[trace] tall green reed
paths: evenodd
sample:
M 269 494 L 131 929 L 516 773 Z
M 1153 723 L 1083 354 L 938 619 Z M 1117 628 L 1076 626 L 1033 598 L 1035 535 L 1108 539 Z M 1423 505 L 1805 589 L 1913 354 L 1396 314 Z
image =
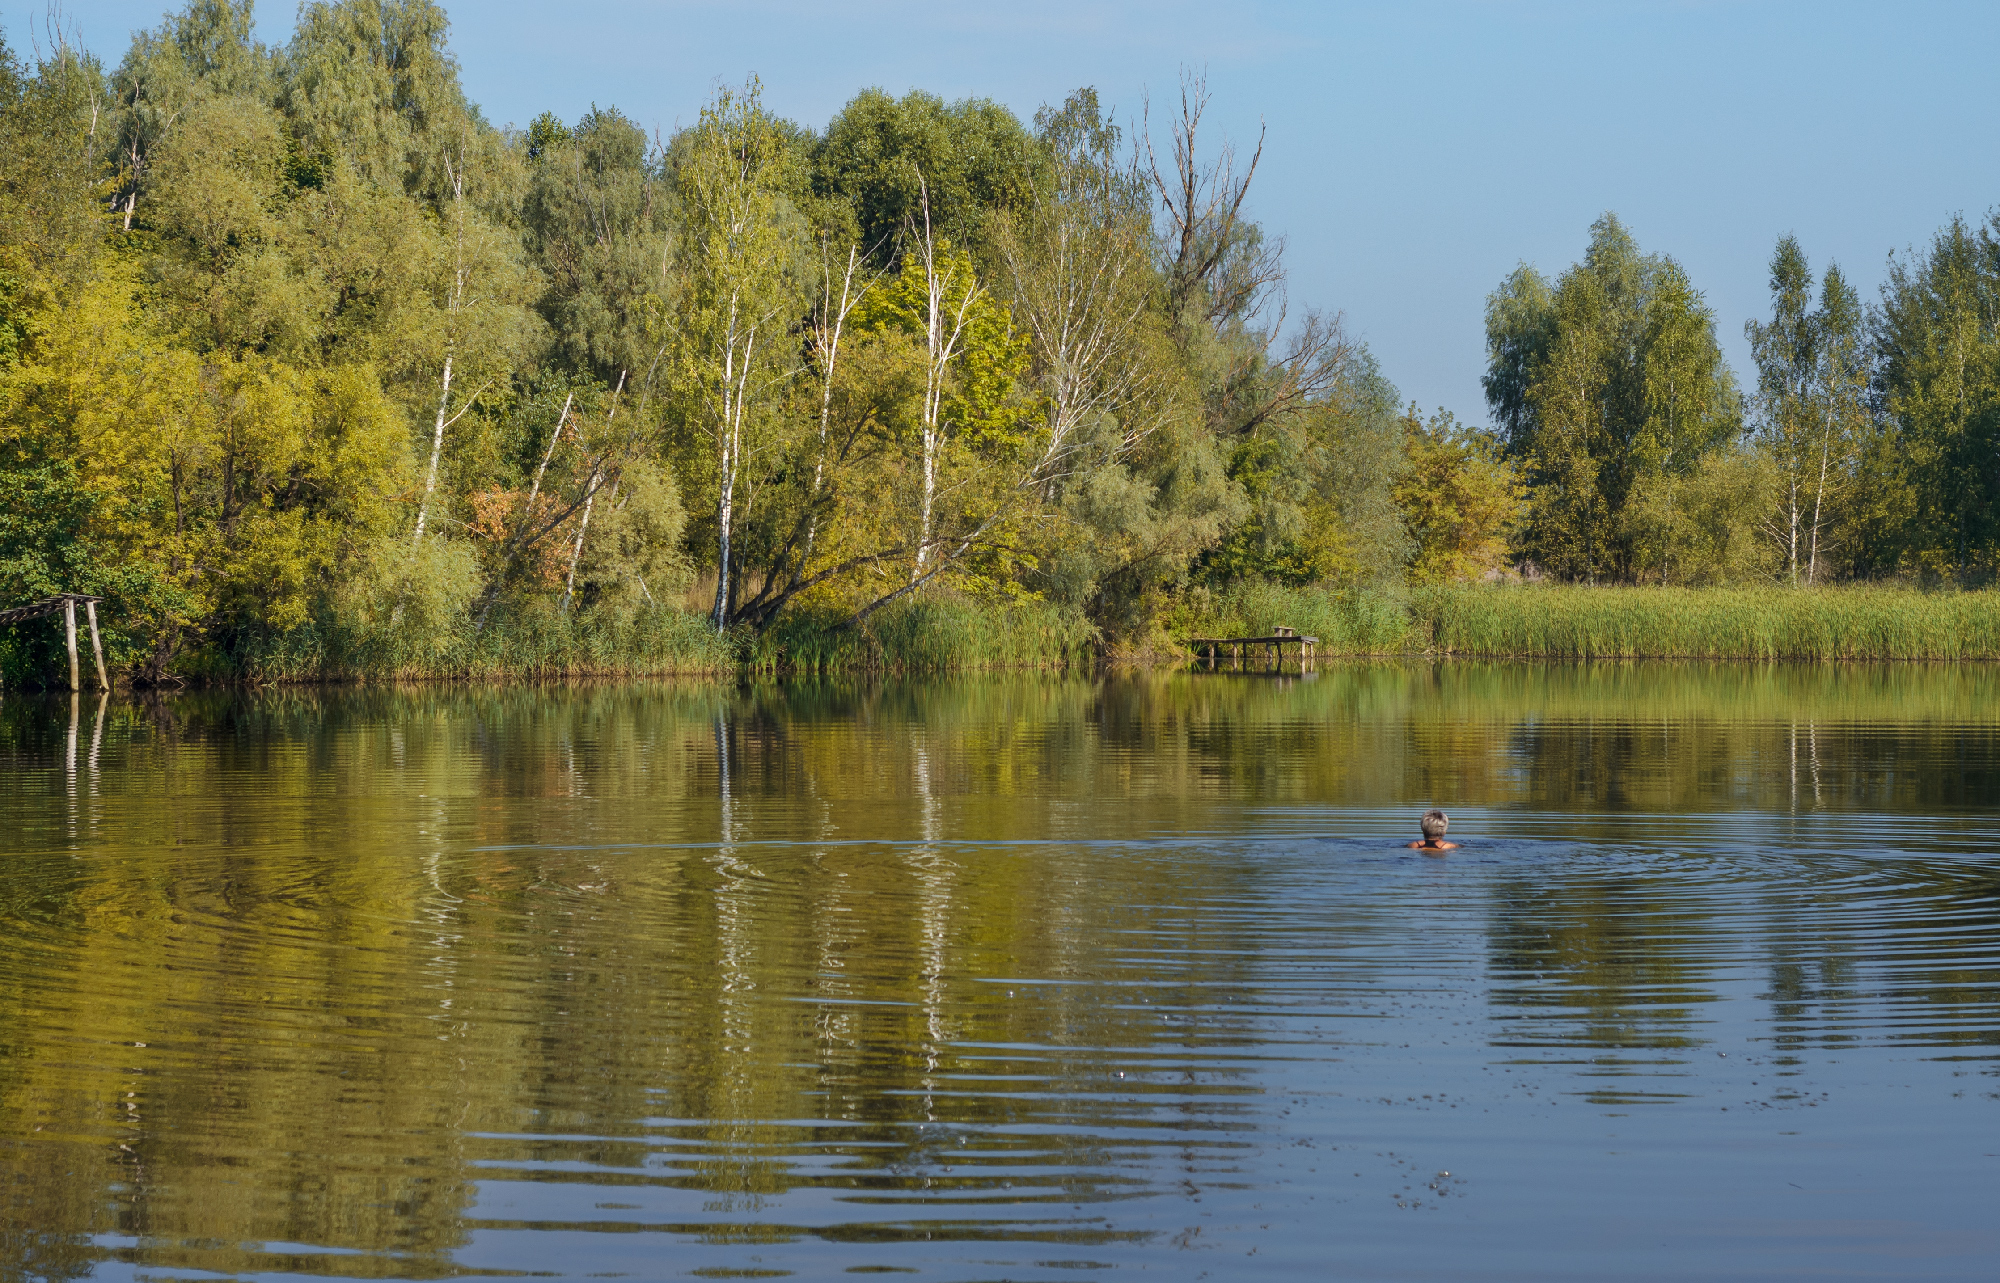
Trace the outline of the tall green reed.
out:
M 1479 586 L 1415 590 L 1410 599 L 1413 630 L 1427 650 L 1451 655 L 1566 659 L 1630 657 L 1790 660 L 1984 659 L 2000 657 L 2000 592 L 1925 591 L 1872 585 L 1817 588 L 1609 588 L 1574 586 Z

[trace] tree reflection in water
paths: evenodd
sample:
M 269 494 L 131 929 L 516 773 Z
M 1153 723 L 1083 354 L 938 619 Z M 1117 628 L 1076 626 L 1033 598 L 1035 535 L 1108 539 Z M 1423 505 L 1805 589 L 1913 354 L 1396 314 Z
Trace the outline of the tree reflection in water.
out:
M 1990 1077 L 2000 1020 L 1999 886 L 1983 829 L 1995 800 L 1999 680 L 1988 668 L 1394 665 L 1280 678 L 1163 674 L 861 682 L 287 691 L 96 701 L 11 699 L 0 711 L 7 863 L 0 876 L 1 1262 L 26 1277 L 81 1277 L 114 1260 L 155 1270 L 428 1276 L 489 1267 L 588 1271 L 630 1249 L 620 1227 L 730 1266 L 807 1243 L 868 1268 L 929 1243 L 917 1264 L 983 1259 L 973 1245 L 1042 1244 L 1019 1260 L 1137 1261 L 1289 1216 L 1297 1251 L 1332 1232 L 1308 1202 L 1445 1196 L 1405 1180 L 1402 1145 L 1443 1144 L 1564 1099 L 1609 1117 L 1708 1100 L 1729 1038 L 1759 1109 L 1804 1103 L 1831 1053 L 1870 1046 L 1961 1057 Z M 1395 844 L 1429 803 L 1449 803 L 1467 849 L 1422 868 Z M 1446 1132 L 1412 1112 L 1465 1107 Z M 1200 1217 L 1242 1206 L 1234 1232 Z

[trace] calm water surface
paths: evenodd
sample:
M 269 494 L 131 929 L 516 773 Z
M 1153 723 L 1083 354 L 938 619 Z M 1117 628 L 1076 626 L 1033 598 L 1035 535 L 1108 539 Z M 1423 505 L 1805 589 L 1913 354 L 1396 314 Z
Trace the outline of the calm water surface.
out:
M 1194 1279 L 1992 1278 L 2000 1275 L 2000 669 L 1470 665 L 1337 667 L 1312 676 L 1003 677 L 920 684 L 435 689 L 0 703 L 0 1278 L 830 1277 L 886 1272 L 935 1279 L 1072 1279 L 1090 1269 Z M 1463 849 L 1437 860 L 1402 848 L 1422 807 L 1446 806 Z

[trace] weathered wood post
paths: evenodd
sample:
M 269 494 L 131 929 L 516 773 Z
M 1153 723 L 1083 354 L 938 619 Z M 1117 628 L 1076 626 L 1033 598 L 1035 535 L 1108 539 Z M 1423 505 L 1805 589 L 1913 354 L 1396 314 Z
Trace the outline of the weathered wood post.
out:
M 69 668 L 69 688 L 72 693 L 80 691 L 79 663 L 78 659 L 75 603 L 73 598 L 65 598 L 64 605 L 66 640 Z
M 85 602 L 95 665 L 101 688 L 108 693 L 111 688 L 105 667 L 95 606 L 96 602 L 93 600 Z

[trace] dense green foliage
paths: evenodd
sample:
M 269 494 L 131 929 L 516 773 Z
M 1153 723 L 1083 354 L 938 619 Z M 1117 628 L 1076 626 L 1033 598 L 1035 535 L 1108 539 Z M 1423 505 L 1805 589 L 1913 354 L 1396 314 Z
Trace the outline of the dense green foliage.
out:
M 1025 124 L 996 103 L 863 91 L 819 133 L 770 115 L 755 83 L 718 93 L 694 125 L 653 140 L 613 107 L 568 124 L 544 113 L 523 134 L 492 127 L 462 93 L 443 10 L 431 0 L 315 0 L 283 49 L 257 44 L 248 0 L 192 0 L 109 67 L 70 47 L 0 70 L 0 600 L 67 590 L 103 594 L 113 662 L 135 680 L 486 672 L 660 671 L 737 661 L 792 664 L 1046 662 L 1090 642 L 1149 647 L 1178 594 L 1242 580 L 1336 584 L 1395 579 L 1411 547 L 1391 489 L 1403 466 L 1397 394 L 1332 317 L 1284 328 L 1280 254 L 1240 209 L 1248 180 L 1199 129 L 1206 92 L 1191 81 L 1167 168 L 1152 165 L 1086 88 Z M 46 629 L 7 640 L 6 675 L 31 681 L 56 669 Z
M 771 115 L 755 82 L 720 91 L 687 129 L 652 139 L 613 107 L 496 130 L 464 95 L 436 0 L 313 0 L 283 49 L 256 43 L 249 0 L 191 0 L 109 66 L 59 42 L 29 65 L 0 44 L 0 605 L 70 590 L 103 595 L 111 662 L 134 682 L 386 674 L 668 671 L 724 664 L 947 666 L 1153 652 L 1214 603 L 1297 589 L 1303 602 L 1517 576 L 1664 584 L 1989 577 L 1997 557 L 1995 229 L 1951 224 L 1926 256 L 1902 264 L 1868 316 L 1835 269 L 1814 289 L 1802 249 L 1787 239 L 1773 264 L 1774 319 L 1752 328 L 1760 375 L 1747 405 L 1715 342 L 1713 316 L 1683 270 L 1604 216 L 1582 261 L 1551 281 L 1524 265 L 1489 303 L 1491 434 L 1416 414 L 1336 315 L 1287 309 L 1281 245 L 1241 212 L 1257 166 L 1202 131 L 1206 89 L 1190 79 L 1161 140 L 1128 137 L 1089 88 L 1023 122 L 994 102 L 863 91 L 820 132 Z M 62 669 L 51 629 L 0 635 L 0 679 L 47 681 Z
M 1712 315 L 1673 259 L 1641 253 L 1624 226 L 1608 214 L 1595 225 L 1585 258 L 1552 284 L 1524 264 L 1489 298 L 1487 396 L 1509 458 L 1522 469 L 1530 501 L 1514 550 L 1557 578 L 1614 583 L 1697 584 L 1901 579 L 1919 582 L 1990 583 L 2000 568 L 2000 215 L 1977 228 L 1956 217 L 1923 249 L 1894 259 L 1878 305 L 1867 310 L 1836 264 L 1815 281 L 1806 252 L 1791 235 L 1780 238 L 1770 264 L 1771 317 L 1745 325 L 1757 367 L 1755 395 L 1743 399 L 1715 344 Z
M 1607 215 L 1596 223 L 1585 259 L 1551 284 L 1524 264 L 1492 296 L 1487 320 L 1492 363 L 1485 385 L 1510 454 L 1522 462 L 1533 495 L 1522 548 L 1541 565 L 1565 579 L 1670 580 L 1686 577 L 1685 529 L 1696 520 L 1680 491 L 1700 483 L 1701 466 L 1740 436 L 1740 402 L 1714 335 L 1713 316 L 1672 258 L 1643 254 L 1617 218 Z

